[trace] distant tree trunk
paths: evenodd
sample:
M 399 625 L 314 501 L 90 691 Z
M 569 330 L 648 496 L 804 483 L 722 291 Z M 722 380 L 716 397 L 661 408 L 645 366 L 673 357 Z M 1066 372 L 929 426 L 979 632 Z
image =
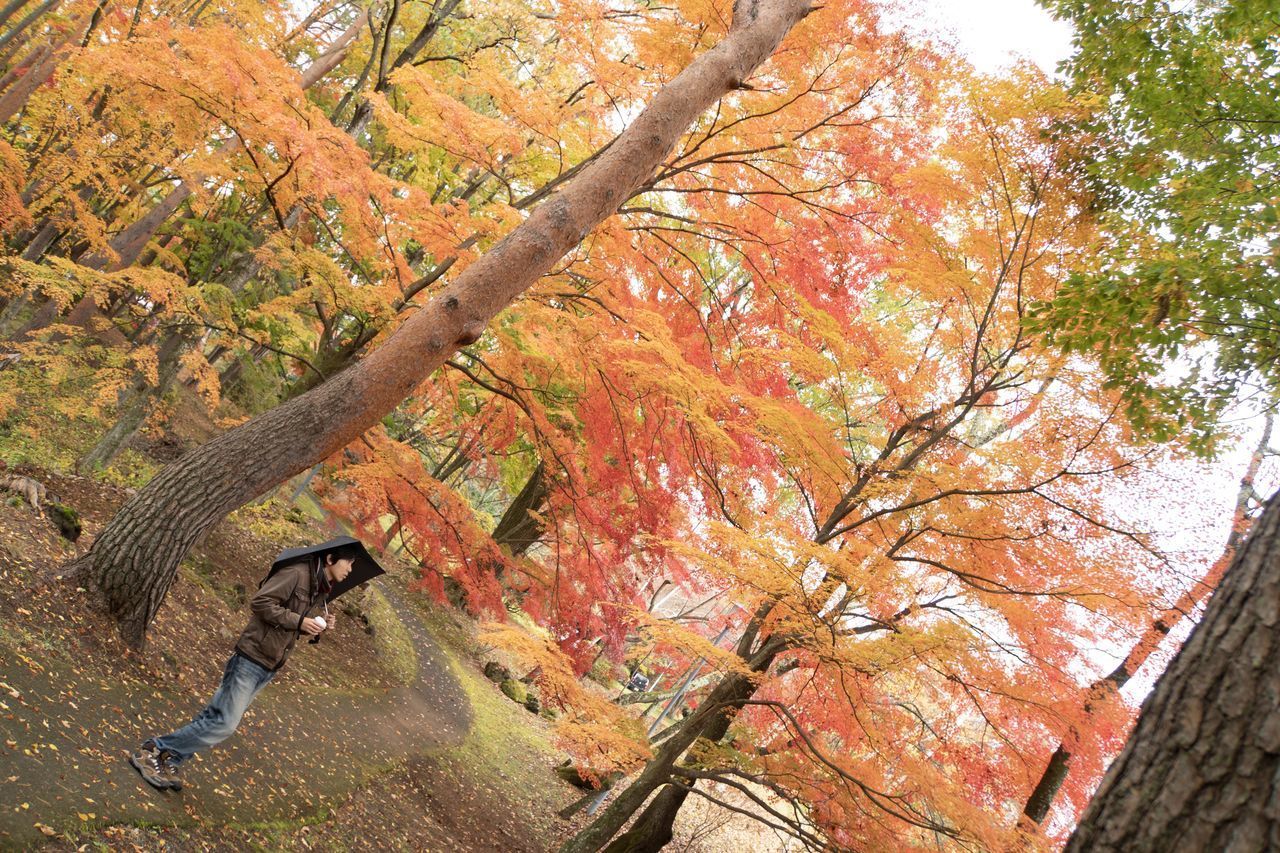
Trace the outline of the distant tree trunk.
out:
M 543 524 L 532 514 L 541 510 L 548 493 L 548 484 L 544 468 L 544 463 L 540 462 L 535 468 L 529 479 L 509 505 L 493 531 L 492 538 L 500 545 L 506 548 L 512 556 L 520 556 L 542 536 Z M 501 578 L 503 568 L 499 564 L 494 570 L 496 575 Z
M 117 420 L 92 448 L 77 461 L 75 469 L 82 474 L 88 474 L 109 464 L 132 436 L 136 433 L 152 410 L 154 401 L 163 395 L 172 384 L 180 369 L 180 357 L 186 348 L 186 336 L 175 332 L 167 336 L 157 352 L 157 382 L 154 390 L 146 381 L 139 377 L 121 393 L 117 409 Z
M 92 589 L 116 620 L 126 641 L 139 648 L 187 550 L 230 512 L 342 448 L 394 408 L 458 348 L 476 341 L 489 321 L 550 268 L 654 173 L 692 122 L 770 56 L 792 26 L 810 10 L 807 0 L 779 0 L 758 5 L 741 2 L 729 35 L 665 85 L 608 150 L 543 203 L 432 300 L 410 316 L 383 345 L 327 383 L 217 437 L 162 471 L 129 501 L 103 529 L 87 554 L 65 567 L 63 575 Z
M 48 43 L 36 47 L 20 60 L 14 63 L 0 78 L 0 93 L 6 92 L 16 81 L 27 76 L 43 62 L 51 52 L 51 47 Z M 3 109 L 3 99 L 0 97 L 0 109 Z M 4 61 L 0 59 L 0 65 Z
M 1268 413 L 1260 440 L 1247 466 L 1239 485 L 1231 530 L 1222 553 L 1204 577 L 1184 593 L 1148 627 L 1138 642 L 1114 670 L 1091 686 L 1085 705 L 1086 722 L 1102 703 L 1115 701 L 1118 692 L 1150 657 L 1179 622 L 1190 615 L 1205 597 L 1216 588 L 1235 556 L 1249 526 L 1249 502 L 1255 493 L 1254 484 L 1269 445 L 1272 432 L 1273 416 Z M 1025 806 L 1024 815 L 1038 824 L 1043 822 L 1057 794 L 1070 774 L 1071 760 L 1079 742 L 1088 735 L 1087 731 L 1073 733 L 1072 741 L 1059 744 Z
M 45 14 L 54 9 L 61 0 L 47 0 L 33 9 L 22 19 L 0 36 L 0 49 L 5 48 L 20 35 L 33 23 Z
M 81 260 L 82 265 L 97 269 L 119 270 L 132 265 L 141 255 L 156 232 L 181 206 L 194 192 L 191 182 L 180 181 L 150 210 L 112 238 L 109 244 L 116 256 L 114 260 L 106 253 L 96 253 Z M 341 62 L 364 24 L 364 17 L 358 15 L 355 21 L 328 46 L 325 53 L 315 59 L 302 73 L 301 88 L 305 91 L 321 79 Z M 241 148 L 240 138 L 234 138 L 221 148 L 222 156 L 228 156 Z
M 653 793 L 670 782 L 673 769 L 687 750 L 700 738 L 717 741 L 723 737 L 737 709 L 753 696 L 760 681 L 739 673 L 733 673 L 724 677 L 711 691 L 698 710 L 684 721 L 673 735 L 665 741 L 637 779 L 620 794 L 595 820 L 562 846 L 558 853 L 591 853 L 603 849 L 610 853 L 634 853 L 659 849 L 671 840 L 675 818 L 689 792 L 671 786 L 657 796 L 629 831 L 610 843 L 611 839 L 645 803 Z M 785 647 L 781 642 L 766 640 L 749 661 L 750 670 L 757 673 L 765 673 Z
M 84 26 L 68 27 L 64 33 L 44 47 L 35 49 L 26 60 L 27 68 L 23 75 L 10 83 L 0 98 L 0 125 L 4 124 L 23 110 L 34 92 L 53 75 L 59 60 L 61 48 L 74 38 L 82 38 L 93 19 L 89 15 L 83 19 Z M 35 18 L 56 6 L 58 0 L 50 0 L 35 10 L 3 38 L 13 37 Z
M 0 26 L 4 25 L 12 15 L 22 8 L 26 4 L 27 0 L 9 0 L 0 10 Z
M 1066 849 L 1070 853 L 1105 851 L 1172 853 L 1179 851 L 1259 851 L 1280 849 L 1280 656 L 1280 496 L 1273 496 L 1207 607 L 1205 615 L 1143 705 L 1134 733 L 1098 789 Z
M 28 241 L 21 254 L 23 260 L 34 262 L 39 260 L 47 250 L 62 235 L 62 227 L 51 219 L 46 219 Z

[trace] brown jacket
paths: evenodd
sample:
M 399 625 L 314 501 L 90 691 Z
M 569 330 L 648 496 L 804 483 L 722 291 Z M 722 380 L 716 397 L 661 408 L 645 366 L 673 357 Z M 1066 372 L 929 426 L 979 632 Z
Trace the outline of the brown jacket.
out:
M 317 576 L 314 562 L 304 560 L 282 567 L 264 581 L 250 602 L 252 617 L 236 643 L 236 650 L 265 668 L 274 671 L 283 666 L 298 639 L 302 620 L 309 615 L 312 609 L 321 605 L 324 597 L 317 587 Z

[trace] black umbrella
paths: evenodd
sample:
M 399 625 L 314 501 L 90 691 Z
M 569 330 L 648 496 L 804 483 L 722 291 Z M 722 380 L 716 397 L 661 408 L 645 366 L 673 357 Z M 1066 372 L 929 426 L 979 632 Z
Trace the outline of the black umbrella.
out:
M 282 567 L 296 562 L 305 557 L 319 556 L 339 548 L 354 550 L 356 554 L 352 570 L 344 580 L 333 585 L 325 601 L 331 601 L 358 585 L 384 573 L 384 569 L 378 564 L 359 540 L 349 536 L 341 536 L 318 545 L 286 549 L 279 554 L 273 563 L 268 577 Z

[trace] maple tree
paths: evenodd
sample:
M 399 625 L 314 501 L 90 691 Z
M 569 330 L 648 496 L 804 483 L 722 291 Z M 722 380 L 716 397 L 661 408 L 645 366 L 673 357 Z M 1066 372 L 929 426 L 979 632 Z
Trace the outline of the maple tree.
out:
M 68 571 L 99 590 L 130 641 L 140 644 L 187 548 L 226 513 L 344 446 L 397 404 L 458 346 L 478 340 L 488 319 L 550 267 L 648 178 L 690 123 L 726 91 L 737 85 L 764 60 L 808 9 L 804 4 L 778 3 L 757 11 L 743 9 L 720 45 L 701 55 L 656 94 L 635 121 L 599 156 L 397 329 L 391 340 L 327 383 L 213 439 L 152 479 L 97 537 L 91 550 Z
M 493 3 L 477 10 L 445 0 L 428 4 L 320 4 L 308 11 L 234 2 L 121 9 L 98 3 L 34 3 L 13 36 L 3 59 L 0 228 L 6 239 L 0 413 L 17 429 L 74 417 L 102 433 L 78 460 L 84 471 L 101 469 L 182 382 L 198 392 L 222 429 L 244 420 L 149 481 L 69 572 L 100 596 L 139 646 L 187 548 L 229 511 L 304 470 L 327 510 L 421 566 L 427 586 L 481 616 L 521 609 L 546 635 L 491 625 L 486 636 L 537 668 L 544 696 L 567 712 L 561 742 L 589 778 L 639 775 L 568 849 L 657 849 L 689 796 L 740 808 L 805 844 L 841 848 L 1042 843 L 1016 816 L 1062 789 L 1071 809 L 1081 802 L 1128 722 L 1129 709 L 1106 697 L 1215 581 L 1168 596 L 1163 557 L 1107 501 L 1129 471 L 1159 463 L 1130 436 L 1129 421 L 1156 435 L 1177 412 L 1149 373 L 1204 328 L 1139 358 L 1119 344 L 1095 356 L 1099 329 L 1146 334 L 1105 292 L 1146 237 L 1104 182 L 1127 171 L 1103 131 L 1126 121 L 1025 71 L 988 79 L 881 23 L 876 2 L 724 4 Z M 649 737 L 618 702 L 606 702 L 576 680 L 598 663 L 642 659 L 696 705 Z M 662 621 L 643 605 L 668 587 L 718 606 Z M 1136 644 L 1112 676 L 1095 673 L 1081 650 L 1123 636 Z M 1146 419 L 1139 400 L 1164 400 Z
M 691 716 L 673 726 L 637 777 L 565 850 L 655 850 L 670 840 L 676 815 L 689 795 L 717 799 L 708 782 L 805 804 L 766 809 L 764 821 L 804 842 L 845 849 L 933 847 L 941 837 L 992 849 L 1019 837 L 1015 815 L 1032 784 L 1046 734 L 1078 725 L 1080 684 L 1067 674 L 1092 629 L 1067 615 L 1080 605 L 1134 637 L 1142 630 L 1142 604 L 1124 594 L 1158 560 L 1100 502 L 1107 483 L 1144 454 L 1129 450 L 1116 396 L 1093 374 L 1037 348 L 1024 327 L 1027 305 L 1054 292 L 1060 273 L 1086 254 L 1091 232 L 1068 156 L 1044 143 L 1042 133 L 1070 109 L 1059 91 L 1027 80 L 988 87 L 947 114 L 957 142 L 933 152 L 900 178 L 880 264 L 852 271 L 814 299 L 801 276 L 776 280 L 755 310 L 771 315 L 783 307 L 789 321 L 750 324 L 735 370 L 698 389 L 716 414 L 703 423 L 706 510 L 719 520 L 695 540 L 669 544 L 723 582 L 749 617 L 735 628 L 737 662 L 703 695 Z M 1115 708 L 1091 720 L 1100 746 L 1116 742 L 1125 714 Z M 610 842 L 614 833 L 643 807 L 629 831 Z

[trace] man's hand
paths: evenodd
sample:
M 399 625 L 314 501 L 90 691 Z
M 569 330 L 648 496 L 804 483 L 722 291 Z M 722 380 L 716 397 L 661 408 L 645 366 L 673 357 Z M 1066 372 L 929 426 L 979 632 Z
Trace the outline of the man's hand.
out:
M 302 633 L 314 636 L 320 634 L 325 630 L 315 618 L 308 617 L 303 619 L 300 627 Z

